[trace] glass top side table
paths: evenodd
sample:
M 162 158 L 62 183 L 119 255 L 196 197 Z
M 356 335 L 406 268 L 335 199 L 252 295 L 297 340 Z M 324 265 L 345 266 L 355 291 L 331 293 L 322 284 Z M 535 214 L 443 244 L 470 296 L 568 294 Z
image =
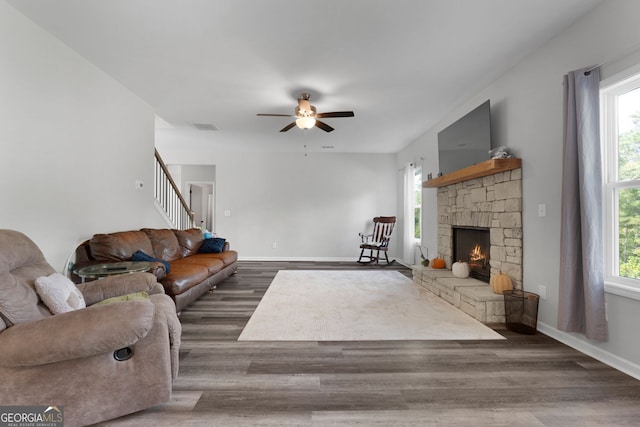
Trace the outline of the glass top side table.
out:
M 134 273 L 147 271 L 151 268 L 152 264 L 148 262 L 126 261 L 118 262 L 98 264 L 84 267 L 74 270 L 74 272 L 77 276 L 81 277 L 83 282 L 87 279 L 97 279 L 113 275 Z

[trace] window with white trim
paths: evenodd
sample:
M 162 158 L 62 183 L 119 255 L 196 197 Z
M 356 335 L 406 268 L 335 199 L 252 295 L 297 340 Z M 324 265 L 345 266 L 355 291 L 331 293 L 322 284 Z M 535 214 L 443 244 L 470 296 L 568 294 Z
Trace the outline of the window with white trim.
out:
M 605 281 L 609 284 L 627 286 L 640 290 L 640 73 L 621 80 L 601 82 L 601 133 L 603 152 L 603 187 L 605 258 Z

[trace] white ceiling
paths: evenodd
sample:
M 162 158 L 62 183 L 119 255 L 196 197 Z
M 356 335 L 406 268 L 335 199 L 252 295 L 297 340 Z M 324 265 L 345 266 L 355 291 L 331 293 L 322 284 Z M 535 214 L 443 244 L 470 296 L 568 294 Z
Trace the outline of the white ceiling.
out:
M 424 133 L 442 117 L 578 19 L 602 0 L 325 0 L 321 2 L 282 0 L 11 0 L 7 2 L 145 100 L 171 127 L 172 140 L 183 146 L 298 151 L 303 144 L 313 151 L 329 145 L 337 152 L 395 153 Z M 324 120 L 336 130 L 328 134 L 318 129 L 277 132 L 292 120 L 285 117 L 256 117 L 256 113 L 292 114 L 300 92 L 309 92 L 318 112 L 353 110 L 356 117 Z M 219 131 L 203 131 L 194 129 L 193 123 L 214 124 Z

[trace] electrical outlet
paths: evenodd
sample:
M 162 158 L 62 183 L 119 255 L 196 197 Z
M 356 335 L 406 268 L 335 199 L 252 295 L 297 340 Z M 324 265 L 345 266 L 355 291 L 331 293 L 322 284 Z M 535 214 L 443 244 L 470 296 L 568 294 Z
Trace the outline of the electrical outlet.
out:
M 272 244 L 272 248 L 275 249 L 277 248 L 277 242 L 274 241 Z
M 546 286 L 539 285 L 539 295 L 541 299 L 546 300 L 547 298 L 547 290 Z

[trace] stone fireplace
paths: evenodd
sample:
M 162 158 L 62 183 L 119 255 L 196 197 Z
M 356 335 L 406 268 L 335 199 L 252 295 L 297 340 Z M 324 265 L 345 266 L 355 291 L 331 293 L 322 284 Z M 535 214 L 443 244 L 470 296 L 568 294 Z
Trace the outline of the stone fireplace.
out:
M 514 288 L 522 289 L 522 212 L 521 159 L 509 158 L 505 159 L 492 159 L 424 182 L 422 187 L 438 189 L 438 255 L 445 259 L 448 268 L 460 258 L 476 265 L 484 277 L 457 278 L 448 270 L 417 265 L 413 267 L 413 280 L 415 284 L 431 292 L 480 321 L 486 323 L 505 323 L 504 296 L 493 292 L 487 278 L 501 271 L 511 278 Z
M 488 230 L 489 238 L 489 274 L 493 275 L 501 271 L 512 279 L 514 288 L 522 288 L 522 178 L 521 167 L 481 177 L 458 182 L 438 188 L 438 254 L 445 259 L 448 269 L 456 261 L 454 251 L 454 229 L 481 229 Z

